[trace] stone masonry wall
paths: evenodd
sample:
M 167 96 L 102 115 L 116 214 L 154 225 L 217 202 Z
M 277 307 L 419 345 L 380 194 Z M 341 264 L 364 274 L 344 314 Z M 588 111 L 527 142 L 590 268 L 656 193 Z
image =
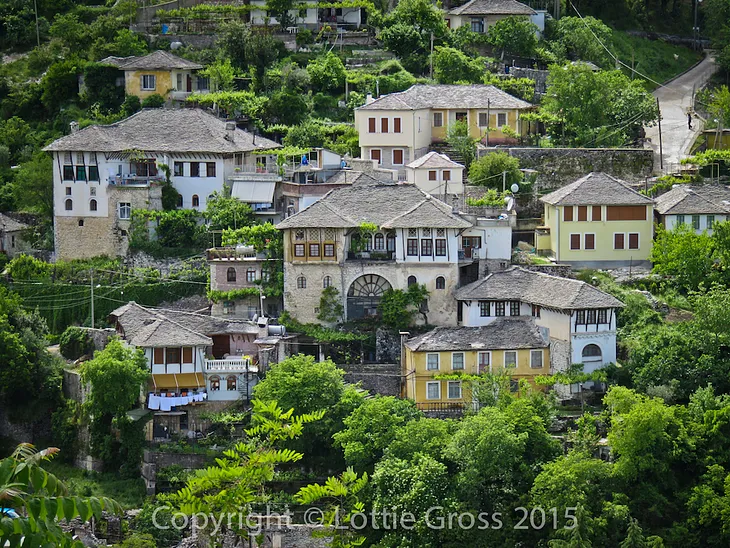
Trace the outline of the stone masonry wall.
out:
M 388 396 L 400 396 L 401 392 L 401 368 L 400 364 L 351 364 L 341 365 L 337 366 L 346 371 L 345 378 L 345 382 L 354 383 L 360 382 L 363 389 L 367 390 L 372 393 Z

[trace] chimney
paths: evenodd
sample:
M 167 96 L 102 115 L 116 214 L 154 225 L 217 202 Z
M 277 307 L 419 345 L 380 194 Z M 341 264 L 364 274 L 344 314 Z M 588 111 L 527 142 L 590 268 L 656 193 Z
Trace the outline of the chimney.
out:
M 236 128 L 236 123 L 234 122 L 226 122 L 225 125 L 225 133 L 226 131 L 225 139 L 232 142 L 234 141 L 234 136 Z
M 78 132 L 79 128 L 79 126 L 78 122 L 74 121 L 73 121 L 71 122 L 70 123 L 70 130 L 72 134 Z
M 366 105 L 370 104 L 375 101 L 374 100 L 372 93 L 367 93 L 366 97 L 366 101 L 365 103 Z

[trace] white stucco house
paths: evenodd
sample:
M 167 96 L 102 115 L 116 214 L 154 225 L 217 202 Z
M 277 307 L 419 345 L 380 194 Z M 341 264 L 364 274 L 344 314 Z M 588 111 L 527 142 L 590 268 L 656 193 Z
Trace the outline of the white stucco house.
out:
M 679 225 L 688 224 L 698 234 L 706 231 L 711 234 L 714 223 L 730 220 L 730 187 L 723 185 L 707 184 L 705 185 L 676 185 L 669 191 L 657 197 L 654 212 L 658 222 L 668 230 L 672 230 Z
M 465 166 L 450 159 L 446 154 L 431 151 L 423 156 L 406 165 L 406 180 L 425 192 L 438 196 L 461 195 L 464 191 L 463 179 Z

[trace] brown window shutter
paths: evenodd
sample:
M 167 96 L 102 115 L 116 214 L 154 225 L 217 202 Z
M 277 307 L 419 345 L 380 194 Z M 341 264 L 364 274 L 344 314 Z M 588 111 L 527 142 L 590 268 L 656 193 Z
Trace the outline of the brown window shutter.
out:
M 183 363 L 190 364 L 188 363 L 193 363 L 193 348 L 191 347 L 183 347 Z
M 571 234 L 570 237 L 570 249 L 573 250 L 579 250 L 580 248 L 580 241 L 581 237 L 580 234 Z
M 401 133 L 401 118 L 394 118 L 394 133 Z
M 376 119 L 374 118 L 369 118 L 368 121 L 368 132 L 371 133 L 375 133 L 376 131 Z
M 403 150 L 399 149 L 395 149 L 394 151 L 393 149 L 393 162 L 396 166 L 397 165 L 403 164 Z
M 586 250 L 594 250 L 595 248 L 595 235 L 593 234 L 585 234 L 585 244 L 584 246 Z
M 646 206 L 607 206 L 607 221 L 646 220 Z
M 579 206 L 578 209 L 578 221 L 587 221 L 587 210 L 588 210 L 587 206 Z
M 381 160 L 381 151 L 378 149 L 372 149 L 371 152 L 371 160 L 377 160 L 379 163 Z
M 628 242 L 629 246 L 628 244 L 629 249 L 639 249 L 639 234 L 637 233 L 630 233 L 629 235 Z
M 592 209 L 592 221 L 601 221 L 602 219 L 602 207 L 600 206 L 593 206 Z
M 564 221 L 568 222 L 569 221 L 573 221 L 573 206 L 565 206 L 564 209 Z
M 619 249 L 624 249 L 624 234 L 620 233 L 614 235 L 614 249 L 621 250 Z
M 153 363 L 156 364 L 164 364 L 164 349 L 162 348 L 154 348 L 154 356 Z
M 442 173 L 442 179 L 445 181 L 450 181 L 450 170 L 444 170 Z
M 381 118 L 381 133 L 388 133 L 389 125 L 388 118 Z
M 436 181 L 437 179 L 437 172 L 434 170 L 430 171 L 429 170 L 428 179 L 430 181 Z

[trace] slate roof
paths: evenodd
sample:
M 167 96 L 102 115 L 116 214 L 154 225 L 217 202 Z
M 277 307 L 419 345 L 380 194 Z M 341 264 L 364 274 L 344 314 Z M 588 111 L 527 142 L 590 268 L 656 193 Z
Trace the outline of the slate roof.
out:
M 719 185 L 676 185 L 669 191 L 656 198 L 656 210 L 660 215 L 675 214 L 709 214 L 730 215 L 730 187 Z
M 325 179 L 325 184 L 344 184 L 367 183 L 376 183 L 381 181 L 384 182 L 392 181 L 392 179 L 386 179 L 385 176 L 381 178 L 365 172 L 354 170 L 340 170 L 326 180 Z
M 28 225 L 16 220 L 9 216 L 0 213 L 0 230 L 3 230 L 5 232 L 14 232 L 23 230 L 29 227 Z
M 116 56 L 109 56 L 99 61 L 100 64 L 111 65 L 120 68 L 124 64 L 138 58 L 135 56 L 120 57 Z
M 47 151 L 76 151 L 121 152 L 132 150 L 177 153 L 199 152 L 224 154 L 277 148 L 281 146 L 272 141 L 236 128 L 231 141 L 227 137 L 226 122 L 201 109 L 182 108 L 178 109 L 156 108 L 142 110 L 125 119 L 110 125 L 92 125 L 58 139 L 43 149 Z
M 516 300 L 549 308 L 569 310 L 574 309 L 607 308 L 619 308 L 624 306 L 621 301 L 583 281 L 555 276 L 529 270 L 519 267 L 513 267 L 507 270 L 494 272 L 485 277 L 457 290 L 456 300 L 487 300 L 491 301 Z
M 166 51 L 158 50 L 146 55 L 138 57 L 132 56 L 121 62 L 114 60 L 125 59 L 123 58 L 114 57 L 103 59 L 101 63 L 114 64 L 122 70 L 194 70 L 204 68 L 203 65 L 181 58 Z
M 447 155 L 433 151 L 431 151 L 410 163 L 405 166 L 409 168 L 427 168 L 431 169 L 440 168 L 464 168 L 465 166 L 450 159 Z
M 375 223 L 378 227 L 387 228 L 418 227 L 445 228 L 467 228 L 473 225 L 452 212 L 452 208 L 443 202 L 420 190 L 414 184 L 379 181 L 371 178 L 368 181 L 332 190 L 311 205 L 279 223 L 277 229 L 302 228 L 354 228 L 365 222 Z
M 655 202 L 650 198 L 643 195 L 631 188 L 626 182 L 605 173 L 597 172 L 592 172 L 576 181 L 542 197 L 541 201 L 549 204 L 562 206 L 579 205 L 646 205 Z
M 410 339 L 404 344 L 413 351 L 457 351 L 541 348 L 549 347 L 549 341 L 544 330 L 540 329 L 531 317 L 499 317 L 486 326 L 474 327 L 439 327 L 422 335 Z
M 453 9 L 448 12 L 451 15 L 534 15 L 537 13 L 532 8 L 515 0 L 471 0 L 463 5 Z
M 519 110 L 528 109 L 534 106 L 507 93 L 492 85 L 475 84 L 469 85 L 430 85 L 416 84 L 404 91 L 385 95 L 368 104 L 361 106 L 356 110 L 404 110 L 431 109 L 483 109 L 490 108 L 494 109 Z

